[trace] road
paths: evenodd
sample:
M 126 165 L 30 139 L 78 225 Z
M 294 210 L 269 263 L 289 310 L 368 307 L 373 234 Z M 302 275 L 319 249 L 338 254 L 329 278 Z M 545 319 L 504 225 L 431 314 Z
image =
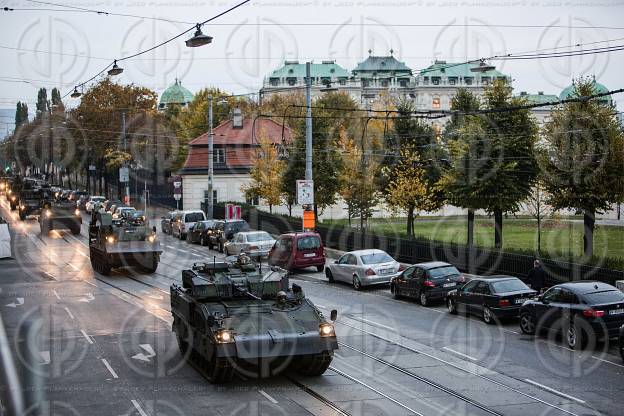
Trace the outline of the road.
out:
M 219 253 L 158 233 L 165 250 L 157 273 L 148 277 L 129 270 L 114 271 L 109 277 L 94 273 L 89 262 L 86 237 L 88 218 L 85 214 L 80 237 L 65 231 L 54 231 L 48 236 L 41 236 L 35 218 L 21 223 L 1 198 L 0 215 L 9 220 L 14 234 L 14 260 L 0 261 L 0 311 L 15 352 L 19 341 L 30 335 L 39 341 L 38 362 L 29 370 L 42 376 L 50 414 L 67 415 L 336 415 L 621 415 L 624 404 L 624 367 L 613 345 L 599 345 L 595 351 L 574 352 L 564 347 L 560 340 L 522 336 L 515 321 L 489 326 L 478 319 L 449 315 L 443 305 L 424 308 L 414 302 L 393 299 L 386 287 L 357 292 L 347 285 L 328 283 L 322 273 L 301 271 L 291 278 L 325 313 L 336 308 L 340 314 L 335 327 L 341 344 L 330 369 L 322 377 L 308 378 L 290 374 L 264 380 L 252 380 L 242 374 L 226 385 L 213 386 L 182 360 L 171 326 L 169 285 L 181 281 L 181 271 L 198 261 L 210 260 Z M 26 334 L 26 322 L 36 322 Z M 25 359 L 18 359 L 18 366 L 23 367 Z

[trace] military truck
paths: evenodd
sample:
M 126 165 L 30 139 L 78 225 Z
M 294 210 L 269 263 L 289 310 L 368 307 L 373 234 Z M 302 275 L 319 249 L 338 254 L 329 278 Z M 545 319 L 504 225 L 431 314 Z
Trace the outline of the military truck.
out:
M 182 271 L 182 286 L 171 284 L 171 309 L 174 320 L 172 328 L 176 335 L 181 353 L 205 378 L 214 383 L 223 383 L 231 380 L 235 372 L 251 377 L 266 377 L 277 374 L 289 368 L 309 376 L 318 376 L 326 371 L 338 346 L 333 324 L 327 321 L 321 312 L 304 294 L 302 288 L 295 284 L 289 289 L 288 271 L 277 268 L 256 268 L 250 260 L 241 264 L 231 264 L 226 262 L 196 263 L 191 270 Z M 335 321 L 337 313 L 334 309 L 331 313 L 331 321 Z
M 43 201 L 42 213 L 39 217 L 39 221 L 41 234 L 46 235 L 52 230 L 57 229 L 69 229 L 73 235 L 80 234 L 82 222 L 82 217 L 80 211 L 76 207 L 75 203 L 67 199 L 53 198 L 48 198 Z
M 10 210 L 12 211 L 16 210 L 18 206 L 18 202 L 19 192 L 21 190 L 22 186 L 21 178 L 18 177 L 17 176 L 9 186 L 5 194 L 8 201 L 10 205 Z
M 20 220 L 24 221 L 28 216 L 33 215 L 40 215 L 44 198 L 43 190 L 39 189 L 30 189 L 25 186 L 19 191 L 18 202 L 19 216 Z
M 155 226 L 151 229 L 146 225 L 137 226 L 125 223 L 114 226 L 111 213 L 94 212 L 89 225 L 89 238 L 90 258 L 93 269 L 104 275 L 110 274 L 112 268 L 129 267 L 137 268 L 143 272 L 150 274 L 156 272 L 162 251 L 160 244 L 156 237 Z

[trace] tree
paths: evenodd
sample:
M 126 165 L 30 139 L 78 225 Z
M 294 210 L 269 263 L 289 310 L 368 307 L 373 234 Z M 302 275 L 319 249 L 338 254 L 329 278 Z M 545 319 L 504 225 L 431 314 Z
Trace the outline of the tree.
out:
M 257 136 L 259 147 L 250 173 L 251 179 L 251 185 L 241 187 L 247 197 L 258 197 L 263 199 L 268 203 L 270 212 L 272 212 L 272 206 L 280 204 L 282 195 L 281 188 L 282 178 L 285 166 L 285 162 L 280 157 L 278 149 L 263 129 Z
M 53 88 L 51 92 L 51 101 L 52 107 L 55 111 L 59 113 L 63 113 L 65 110 L 64 104 L 63 104 L 60 91 L 57 88 Z
M 48 112 L 50 108 L 50 102 L 48 101 L 47 94 L 47 90 L 44 88 L 40 88 L 38 91 L 37 101 L 36 106 L 36 110 L 38 114 L 44 114 Z
M 544 173 L 544 183 L 549 195 L 548 201 L 555 209 L 570 208 L 582 210 L 584 215 L 584 227 L 583 250 L 585 258 L 589 259 L 593 254 L 593 237 L 596 213 L 606 210 L 613 204 L 624 201 L 624 182 L 621 177 L 624 160 L 624 134 L 614 115 L 613 107 L 597 100 L 586 98 L 596 93 L 593 80 L 581 78 L 575 83 L 574 96 L 584 99 L 562 105 L 553 111 L 551 119 L 544 127 L 543 132 L 545 143 L 540 149 L 540 164 Z
M 18 101 L 17 106 L 16 104 L 15 123 L 15 129 L 17 129 L 23 124 L 28 122 L 28 108 L 26 103 L 22 103 Z
M 534 187 L 526 200 L 527 207 L 532 216 L 537 220 L 537 254 L 541 254 L 541 240 L 542 220 L 550 213 L 551 209 L 547 202 L 548 195 L 545 190 L 543 180 L 539 179 L 536 182 Z

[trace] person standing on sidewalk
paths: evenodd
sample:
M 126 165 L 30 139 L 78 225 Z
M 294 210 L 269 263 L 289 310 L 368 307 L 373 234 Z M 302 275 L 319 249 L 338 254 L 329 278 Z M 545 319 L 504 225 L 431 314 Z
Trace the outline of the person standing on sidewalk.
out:
M 543 269 L 540 261 L 536 259 L 533 264 L 533 267 L 528 274 L 527 279 L 530 287 L 540 293 L 542 292 L 545 286 L 545 273 Z

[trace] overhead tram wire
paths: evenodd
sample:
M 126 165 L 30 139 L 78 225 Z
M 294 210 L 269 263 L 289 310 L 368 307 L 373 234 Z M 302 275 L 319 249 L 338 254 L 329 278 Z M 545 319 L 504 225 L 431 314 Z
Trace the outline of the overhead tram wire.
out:
M 196 29 L 200 28 L 204 25 L 238 8 L 251 1 L 252 0 L 245 0 L 218 14 L 172 37 L 158 44 L 139 52 L 125 57 L 116 59 L 117 62 L 125 61 L 136 57 L 152 51 L 173 41 Z M 83 88 L 85 84 L 86 84 L 93 80 L 113 66 L 112 62 L 88 80 L 81 83 L 77 84 L 74 91 L 79 87 Z M 62 97 L 63 98 L 72 93 L 71 90 Z

